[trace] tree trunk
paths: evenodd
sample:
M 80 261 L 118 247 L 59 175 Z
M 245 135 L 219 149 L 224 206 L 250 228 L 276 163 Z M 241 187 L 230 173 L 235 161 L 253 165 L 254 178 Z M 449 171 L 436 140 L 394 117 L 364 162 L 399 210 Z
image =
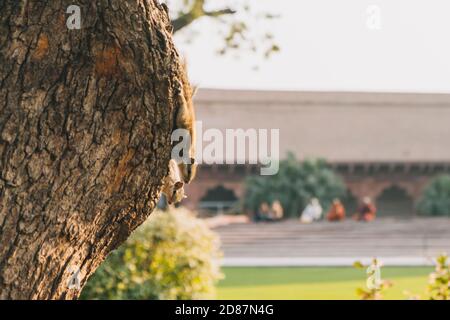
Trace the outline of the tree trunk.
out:
M 76 1 L 81 9 L 81 29 L 68 29 L 66 22 L 71 15 L 66 9 L 75 1 L 49 1 L 3 0 L 0 4 L 0 299 L 72 299 L 78 297 L 80 289 L 68 283 L 80 279 L 81 288 L 109 252 L 123 242 L 151 213 L 158 199 L 162 180 L 166 174 L 171 150 L 170 135 L 172 131 L 176 96 L 176 83 L 180 77 L 181 67 L 170 33 L 172 29 L 167 13 L 157 0 L 84 0 Z

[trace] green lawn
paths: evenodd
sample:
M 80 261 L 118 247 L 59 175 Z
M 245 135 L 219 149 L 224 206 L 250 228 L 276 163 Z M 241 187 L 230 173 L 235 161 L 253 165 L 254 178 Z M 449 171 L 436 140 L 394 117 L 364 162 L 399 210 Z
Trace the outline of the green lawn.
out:
M 327 267 L 305 268 L 301 267 L 281 268 L 255 267 L 240 267 L 238 268 L 222 268 L 226 278 L 220 282 L 218 288 L 218 299 L 357 299 L 355 292 L 357 287 L 365 287 L 365 271 L 347 267 Z M 383 279 L 394 281 L 394 286 L 386 292 L 385 299 L 404 299 L 407 297 L 402 293 L 406 290 L 412 293 L 423 295 L 428 282 L 426 277 L 434 269 L 430 267 L 384 267 L 381 273 Z

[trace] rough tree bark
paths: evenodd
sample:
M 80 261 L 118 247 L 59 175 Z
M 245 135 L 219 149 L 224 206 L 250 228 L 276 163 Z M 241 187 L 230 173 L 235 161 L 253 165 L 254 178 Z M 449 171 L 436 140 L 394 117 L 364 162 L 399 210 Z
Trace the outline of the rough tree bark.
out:
M 81 286 L 111 251 L 124 241 L 149 215 L 155 206 L 170 157 L 170 136 L 173 125 L 176 82 L 181 72 L 179 58 L 172 41 L 169 16 L 156 0 L 72 0 L 50 1 L 4 0 L 0 3 L 0 299 L 71 299 L 79 296 L 79 290 L 67 287 L 71 276 L 78 268 Z M 67 9 L 72 3 L 81 7 L 81 30 L 70 30 L 66 27 Z

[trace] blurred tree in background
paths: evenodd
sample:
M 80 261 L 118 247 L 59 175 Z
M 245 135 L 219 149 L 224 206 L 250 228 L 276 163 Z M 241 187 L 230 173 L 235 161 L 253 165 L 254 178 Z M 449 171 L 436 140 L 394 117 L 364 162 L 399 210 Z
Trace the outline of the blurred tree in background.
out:
M 196 218 L 187 209 L 172 209 L 164 212 L 160 211 L 154 212 L 150 217 L 118 250 L 114 251 L 88 281 L 81 295 L 82 299 L 202 299 L 215 298 L 215 284 L 221 277 L 219 261 L 221 257 L 218 238 L 202 220 Z
M 257 6 L 250 4 L 250 0 L 229 0 L 225 1 L 221 0 L 166 0 L 167 5 L 170 10 L 170 14 L 175 33 L 189 29 L 196 22 L 202 19 L 211 19 L 217 23 L 219 36 L 224 39 L 223 45 L 216 50 L 221 55 L 233 52 L 236 53 L 244 51 L 260 54 L 267 58 L 272 54 L 280 50 L 269 28 L 263 23 L 268 20 L 276 19 L 279 15 L 255 9 Z M 186 37 L 190 42 L 195 36 L 195 32 L 186 33 Z
M 255 212 L 259 207 L 262 202 L 268 202 L 269 204 L 276 200 L 281 201 L 286 216 L 298 216 L 307 204 L 311 198 L 315 197 L 319 199 L 324 209 L 328 208 L 334 198 L 339 198 L 345 195 L 345 187 L 343 182 L 327 164 L 324 160 L 307 160 L 303 162 L 299 162 L 291 152 L 285 160 L 281 161 L 278 175 L 268 176 L 257 176 L 251 177 L 246 180 L 246 194 L 244 202 L 245 208 Z
M 450 175 L 443 175 L 434 179 L 430 184 L 424 191 L 421 199 L 418 204 L 418 211 L 422 214 L 434 216 L 450 216 Z

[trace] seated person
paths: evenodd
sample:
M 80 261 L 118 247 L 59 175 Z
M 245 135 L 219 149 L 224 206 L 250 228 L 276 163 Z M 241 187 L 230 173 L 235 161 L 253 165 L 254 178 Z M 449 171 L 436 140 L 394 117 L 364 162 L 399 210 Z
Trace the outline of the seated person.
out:
M 303 211 L 300 218 L 300 222 L 303 223 L 310 223 L 321 219 L 323 210 L 318 199 L 317 198 L 313 198 Z
M 374 204 L 372 202 L 370 198 L 366 197 L 363 199 L 363 203 L 362 206 L 358 209 L 358 213 L 354 216 L 355 220 L 369 222 L 374 220 L 376 215 L 376 208 Z
M 327 220 L 330 221 L 341 221 L 345 219 L 346 211 L 343 205 L 339 199 L 334 199 L 333 203 L 327 215 Z
M 254 220 L 257 222 L 262 221 L 266 221 L 270 219 L 270 209 L 269 205 L 265 202 L 262 202 L 260 206 L 256 213 Z
M 277 221 L 282 219 L 284 215 L 284 211 L 280 201 L 276 200 L 272 203 L 272 206 L 270 212 L 270 217 L 272 221 Z

